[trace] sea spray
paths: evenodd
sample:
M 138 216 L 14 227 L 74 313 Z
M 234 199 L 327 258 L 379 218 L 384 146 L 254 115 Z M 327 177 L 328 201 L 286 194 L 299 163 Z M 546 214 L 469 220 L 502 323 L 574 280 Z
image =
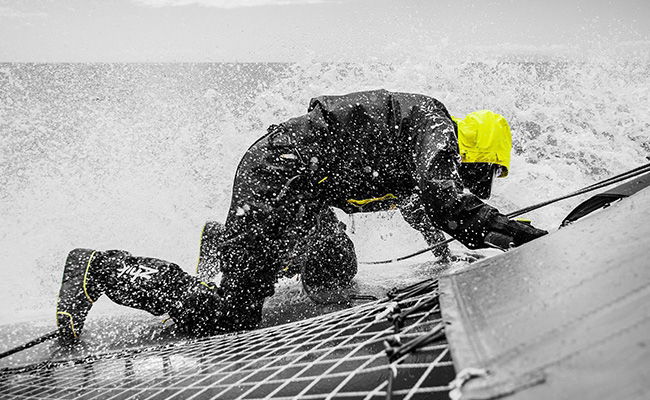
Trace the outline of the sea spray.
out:
M 425 93 L 441 100 L 454 115 L 461 116 L 473 110 L 487 108 L 506 115 L 513 129 L 514 145 L 511 175 L 497 182 L 490 203 L 507 212 L 572 190 L 643 163 L 650 150 L 650 65 L 646 59 L 494 58 L 435 58 L 418 57 L 387 63 L 204 64 L 0 64 L 0 277 L 2 284 L 0 324 L 53 312 L 65 254 L 74 247 L 116 248 L 173 261 L 192 273 L 196 265 L 200 229 L 206 219 L 223 220 L 229 203 L 232 180 L 240 156 L 269 126 L 305 112 L 310 97 L 380 88 L 397 91 Z M 425 246 L 424 241 L 402 221 L 397 212 L 349 217 L 340 214 L 356 244 L 359 260 L 397 257 Z M 577 200 L 557 204 L 530 214 L 537 225 L 553 230 Z M 106 306 L 112 313 L 119 308 Z

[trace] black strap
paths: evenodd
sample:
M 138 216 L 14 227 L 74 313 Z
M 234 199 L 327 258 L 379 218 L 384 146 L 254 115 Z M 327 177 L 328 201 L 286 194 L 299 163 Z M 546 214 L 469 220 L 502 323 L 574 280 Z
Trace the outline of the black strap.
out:
M 0 354 L 0 359 L 4 358 L 8 356 L 21 351 L 32 347 L 44 342 L 58 337 L 58 330 L 54 330 L 54 331 L 33 340 L 22 345 L 16 347 L 12 349 L 6 351 Z
M 620 199 L 631 196 L 641 190 L 650 186 L 650 172 L 646 173 L 646 174 L 626 183 L 594 196 L 588 199 L 576 207 L 563 221 L 561 226 L 564 226 L 581 218 L 599 209 L 603 208 Z
M 628 171 L 598 182 L 566 195 L 540 203 L 506 214 L 509 219 L 549 205 L 559 201 L 597 190 L 610 185 L 616 183 L 644 174 L 643 179 L 644 183 L 648 173 L 650 173 L 650 162 Z M 359 264 L 385 264 L 405 260 L 424 253 L 451 242 L 456 239 L 450 238 L 421 250 L 410 254 L 393 259 L 377 261 L 370 261 L 368 262 L 360 261 Z M 629 182 L 632 188 L 636 188 L 635 193 L 643 188 L 639 183 L 631 184 L 637 180 Z M 612 191 L 616 190 L 628 184 L 613 188 Z

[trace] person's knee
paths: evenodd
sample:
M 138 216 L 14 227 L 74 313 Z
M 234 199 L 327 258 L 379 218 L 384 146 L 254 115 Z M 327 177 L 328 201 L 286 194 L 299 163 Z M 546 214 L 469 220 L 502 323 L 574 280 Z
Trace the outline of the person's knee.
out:
M 169 312 L 169 314 L 178 326 L 180 330 L 193 335 L 207 335 L 217 333 L 224 331 L 222 324 L 222 305 L 223 299 L 220 291 L 215 284 L 201 281 L 188 289 L 186 294 L 174 306 Z
M 220 305 L 220 322 L 226 331 L 233 331 L 254 329 L 260 322 L 262 318 L 262 310 L 265 298 L 273 295 L 275 287 L 275 275 L 263 270 L 263 271 L 247 268 L 241 268 L 223 275 L 220 287 L 221 291 L 222 301 Z
M 224 295 L 227 299 L 232 297 L 234 302 L 242 299 L 260 299 L 273 295 L 277 274 L 273 258 L 268 254 L 262 251 L 245 248 L 231 248 L 223 253 L 222 262 L 222 275 L 220 287 L 224 291 Z
M 318 236 L 312 236 L 306 239 L 302 252 L 298 257 L 301 268 L 302 280 L 311 287 L 342 287 L 348 285 L 357 273 L 357 261 L 353 241 L 341 230 L 333 234 Z
M 235 272 L 224 274 L 221 281 L 220 287 L 223 291 L 223 295 L 227 301 L 234 302 L 238 302 L 247 301 L 247 299 L 263 299 L 274 294 L 276 278 L 275 274 L 268 272 L 254 271 L 250 269 L 243 269 Z

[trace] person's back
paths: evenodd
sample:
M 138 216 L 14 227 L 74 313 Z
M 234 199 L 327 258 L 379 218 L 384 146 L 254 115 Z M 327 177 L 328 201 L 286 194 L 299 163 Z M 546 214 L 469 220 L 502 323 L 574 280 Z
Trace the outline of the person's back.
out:
M 418 185 L 415 161 L 417 154 L 424 145 L 422 134 L 422 121 L 447 120 L 447 130 L 440 130 L 438 125 L 428 127 L 439 138 L 440 145 L 435 151 L 446 150 L 446 146 L 455 144 L 453 125 L 445 106 L 435 99 L 424 95 L 392 92 L 383 89 L 336 96 L 321 96 L 311 100 L 307 114 L 289 120 L 281 124 L 283 134 L 289 135 L 303 158 L 318 162 L 311 165 L 315 178 L 324 179 L 319 188 L 327 199 L 327 204 L 340 208 L 347 212 L 357 212 L 361 208 L 352 206 L 348 199 L 359 199 L 380 198 L 389 194 L 401 199 L 410 196 Z

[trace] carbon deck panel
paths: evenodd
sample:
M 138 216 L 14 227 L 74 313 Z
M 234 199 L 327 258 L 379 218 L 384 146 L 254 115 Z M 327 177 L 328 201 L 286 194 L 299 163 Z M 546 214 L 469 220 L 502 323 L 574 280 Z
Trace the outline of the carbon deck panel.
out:
M 446 331 L 457 369 L 476 368 L 487 370 L 489 375 L 470 380 L 463 389 L 464 399 L 481 399 L 512 395 L 518 399 L 622 399 L 647 398 L 650 393 L 650 188 L 644 190 L 598 213 L 589 216 L 538 240 L 503 254 L 475 264 L 468 270 L 441 278 L 441 303 L 444 319 L 449 324 Z

